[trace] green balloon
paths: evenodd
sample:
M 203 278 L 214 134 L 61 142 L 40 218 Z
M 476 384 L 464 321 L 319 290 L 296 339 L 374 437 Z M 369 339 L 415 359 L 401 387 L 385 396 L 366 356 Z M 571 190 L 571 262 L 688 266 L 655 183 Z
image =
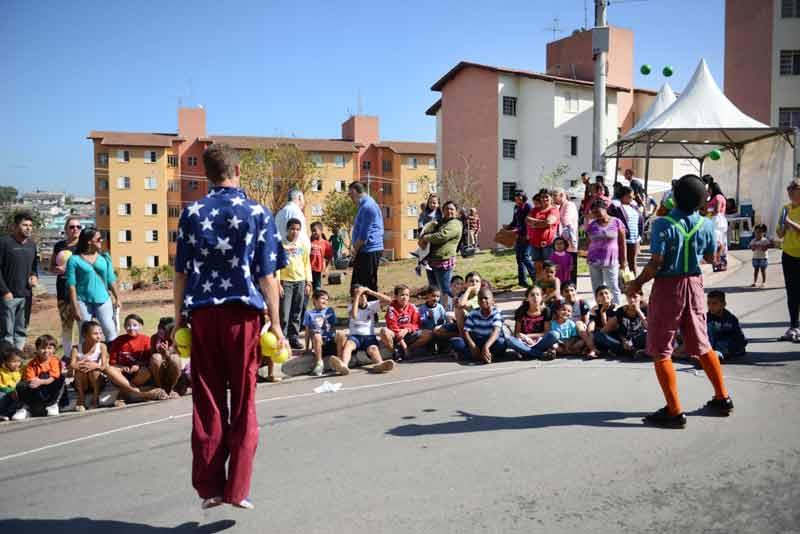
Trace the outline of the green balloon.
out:
M 711 160 L 716 161 L 720 159 L 721 157 L 721 153 L 719 150 L 715 149 L 711 151 L 710 151 L 708 155 Z
M 669 77 L 673 75 L 674 72 L 672 67 L 668 65 L 663 68 L 662 73 L 665 77 Z
M 642 75 L 648 75 L 651 73 L 652 67 L 648 64 L 644 64 L 640 67 L 640 71 Z

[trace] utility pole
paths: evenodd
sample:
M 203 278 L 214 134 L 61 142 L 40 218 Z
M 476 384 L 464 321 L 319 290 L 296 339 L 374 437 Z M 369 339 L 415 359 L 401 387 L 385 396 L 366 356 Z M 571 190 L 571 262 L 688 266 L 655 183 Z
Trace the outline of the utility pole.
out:
M 606 10 L 607 0 L 595 0 L 595 26 L 592 30 L 592 40 L 593 58 L 595 63 L 594 80 L 592 168 L 594 174 L 605 174 L 605 162 L 602 154 L 605 148 L 606 116 L 606 89 L 607 75 L 606 71 L 607 55 L 609 47 L 609 33 L 606 16 Z

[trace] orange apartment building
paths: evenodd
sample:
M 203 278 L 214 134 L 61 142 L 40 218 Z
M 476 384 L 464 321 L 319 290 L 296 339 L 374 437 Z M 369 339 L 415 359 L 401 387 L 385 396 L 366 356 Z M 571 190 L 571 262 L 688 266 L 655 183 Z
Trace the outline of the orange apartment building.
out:
M 157 267 L 164 264 L 174 265 L 179 217 L 184 206 L 204 196 L 208 189 L 202 158 L 202 151 L 212 143 L 225 143 L 241 150 L 290 142 L 307 153 L 315 166 L 312 187 L 306 194 L 305 214 L 310 223 L 321 218 L 325 196 L 331 191 L 346 191 L 348 183 L 359 179 L 368 185 L 371 193 L 383 209 L 386 229 L 385 250 L 388 258 L 405 258 L 416 246 L 416 228 L 419 205 L 436 186 L 435 144 L 379 141 L 378 117 L 353 116 L 342 125 L 342 137 L 338 139 L 317 139 L 208 135 L 206 131 L 206 111 L 202 108 L 179 108 L 178 113 L 178 133 L 151 133 L 92 131 L 87 138 L 93 141 L 94 179 L 98 228 L 103 234 L 118 269 L 124 270 L 133 267 Z

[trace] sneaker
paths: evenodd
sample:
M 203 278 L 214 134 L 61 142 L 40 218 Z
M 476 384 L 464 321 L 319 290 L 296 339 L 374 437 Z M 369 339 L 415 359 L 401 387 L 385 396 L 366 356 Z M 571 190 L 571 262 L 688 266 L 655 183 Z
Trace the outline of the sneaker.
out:
M 290 346 L 293 350 L 301 350 L 304 348 L 302 343 L 298 338 L 294 337 L 295 338 L 291 338 L 289 342 Z
M 0 421 L 9 421 L 10 418 L 9 417 L 4 415 L 0 415 Z
M 30 414 L 26 407 L 24 407 L 19 409 L 15 412 L 11 418 L 14 421 L 19 421 L 24 420 L 28 418 Z
M 318 361 L 314 366 L 311 372 L 311 375 L 314 376 L 319 377 L 323 375 L 324 365 L 322 361 Z
M 782 336 L 778 338 L 778 341 L 796 341 L 800 335 L 800 330 L 796 328 L 789 328 Z
M 46 416 L 57 416 L 60 414 L 58 405 L 56 404 L 52 404 L 54 405 L 47 406 L 45 410 L 46 412 Z
M 685 427 L 687 420 L 685 414 L 681 412 L 675 416 L 669 415 L 667 407 L 665 407 L 643 418 L 643 422 L 659 427 L 681 429 Z
M 206 510 L 223 504 L 223 496 L 216 496 L 202 500 L 201 507 L 202 510 Z
M 395 362 L 391 360 L 386 360 L 372 367 L 372 370 L 377 373 L 385 373 L 393 370 L 395 366 Z
M 403 350 L 399 347 L 394 347 L 392 355 L 392 359 L 396 362 L 400 362 L 404 360 L 405 354 Z
M 236 507 L 249 510 L 253 510 L 255 507 L 251 500 L 249 498 L 245 498 L 239 502 L 232 505 Z
M 725 417 L 729 416 L 734 409 L 734 405 L 730 397 L 725 397 L 727 398 L 721 399 L 714 398 L 705 404 L 705 409 L 709 411 L 713 412 L 717 415 Z
M 541 357 L 541 359 L 547 361 L 551 361 L 555 359 L 557 355 L 557 349 L 555 348 L 551 348 L 546 351 L 545 351 Z
M 349 368 L 343 363 L 341 359 L 336 356 L 330 356 L 329 363 L 332 369 L 339 375 L 345 376 L 349 374 L 350 372 Z

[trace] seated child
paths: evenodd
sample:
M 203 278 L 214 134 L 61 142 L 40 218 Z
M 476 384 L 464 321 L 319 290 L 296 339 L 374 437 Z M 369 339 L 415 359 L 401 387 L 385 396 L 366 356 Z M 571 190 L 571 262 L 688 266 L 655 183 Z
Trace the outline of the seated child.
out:
M 613 303 L 612 298 L 612 294 L 608 286 L 600 285 L 595 289 L 595 295 L 596 305 L 591 309 L 589 320 L 589 331 L 594 332 L 602 330 L 610 317 L 612 316 L 616 308 Z
M 375 326 L 382 304 L 388 304 L 393 300 L 389 297 L 373 291 L 366 287 L 356 284 L 351 289 L 352 303 L 348 306 L 349 324 L 349 335 L 341 331 L 338 337 L 341 348 L 340 356 L 331 356 L 330 361 L 330 366 L 338 375 L 346 375 L 350 373 L 348 365 L 354 352 L 363 349 L 374 364 L 372 372 L 383 373 L 390 371 L 394 368 L 395 362 L 391 360 L 383 360 L 380 353 L 378 340 L 375 334 Z M 379 300 L 367 301 L 367 295 L 372 295 Z
M 582 325 L 586 329 L 590 323 L 590 304 L 586 301 L 582 299 L 578 299 L 576 286 L 571 282 L 561 285 L 561 294 L 564 301 L 572 305 L 572 312 L 571 319 L 577 323 L 579 330 Z
M 525 299 L 515 312 L 515 327 L 514 336 L 506 338 L 507 345 L 521 356 L 531 358 L 541 358 L 548 349 L 552 348 L 558 340 L 555 334 L 550 333 L 551 310 L 542 302 L 542 290 L 537 286 L 531 286 L 526 290 Z
M 458 297 L 455 308 L 455 316 L 458 333 L 462 331 L 466 315 L 479 308 L 478 293 L 483 286 L 481 277 L 479 273 L 473 271 L 467 274 L 465 278 L 465 282 L 463 290 Z M 457 332 L 453 330 L 454 335 Z
M 41 415 L 54 416 L 59 415 L 59 401 L 64 391 L 65 380 L 61 372 L 61 360 L 55 356 L 58 343 L 54 337 L 46 334 L 37 338 L 35 342 L 36 356 L 27 364 L 23 376 L 17 387 L 17 394 L 21 407 L 12 415 L 12 420 L 24 420 L 30 415 Z
M 435 340 L 431 343 L 431 347 L 438 353 L 436 338 L 445 338 L 449 337 L 443 327 L 446 321 L 446 313 L 444 307 L 440 304 L 441 292 L 439 288 L 435 286 L 428 286 L 424 291 L 423 295 L 425 299 L 424 303 L 418 306 L 417 310 L 420 318 L 420 327 L 422 331 L 432 332 Z
M 173 398 L 185 394 L 178 391 L 177 383 L 190 372 L 187 369 L 189 362 L 188 358 L 181 357 L 172 338 L 175 326 L 173 317 L 163 317 L 159 319 L 157 333 L 150 337 L 151 349 L 151 357 L 155 370 L 151 370 L 156 387 L 163 389 Z M 189 384 L 181 384 L 181 389 L 185 391 Z
M 562 286 L 567 283 L 571 282 L 572 271 L 573 267 L 573 256 L 566 251 L 567 247 L 567 242 L 561 237 L 557 237 L 553 242 L 554 250 L 548 260 L 556 266 L 556 276 L 560 281 Z
M 726 307 L 726 299 L 724 291 L 712 290 L 707 295 L 708 312 L 707 317 L 707 330 L 710 343 L 721 361 L 727 360 L 745 354 L 747 342 L 738 320 Z
M 115 386 L 119 388 L 124 398 L 118 400 L 117 405 L 124 404 L 125 399 L 131 401 L 154 400 L 164 400 L 170 397 L 159 385 L 145 393 L 140 389 L 157 378 L 160 382 L 162 376 L 161 367 L 164 361 L 160 354 L 154 356 L 151 350 L 151 341 L 150 337 L 142 333 L 143 319 L 134 313 L 125 317 L 123 325 L 126 333 L 117 337 L 111 344 L 109 351 L 109 364 L 105 370 L 106 374 Z
M 10 344 L 6 344 L 0 352 L 0 358 L 2 358 L 2 364 L 0 367 L 0 421 L 6 421 L 21 407 L 19 401 L 16 389 L 22 377 L 21 367 L 22 363 L 22 351 Z
M 552 359 L 557 356 L 561 356 L 582 354 L 587 358 L 592 359 L 597 357 L 594 348 L 594 344 L 591 336 L 586 329 L 579 329 L 577 324 L 570 318 L 572 314 L 572 305 L 563 301 L 561 301 L 556 305 L 550 325 L 550 332 L 556 334 L 557 338 L 557 343 L 545 353 L 544 359 Z
M 478 291 L 478 309 L 471 310 L 465 317 L 462 337 L 453 338 L 451 342 L 454 350 L 458 357 L 463 360 L 472 359 L 481 363 L 491 363 L 494 357 L 504 356 L 507 347 L 505 338 L 502 331 L 503 321 L 500 311 L 494 305 L 494 299 L 491 289 L 483 288 Z
M 421 331 L 419 314 L 416 307 L 410 303 L 410 289 L 404 283 L 394 287 L 394 298 L 390 303 L 386 313 L 386 325 L 381 334 L 382 340 L 387 348 L 393 351 L 393 357 L 396 363 L 406 358 L 410 350 L 423 347 L 433 340 L 433 333 L 429 331 Z
M 337 355 L 336 334 L 336 316 L 333 308 L 328 306 L 329 296 L 327 291 L 318 288 L 312 295 L 313 309 L 307 310 L 304 315 L 303 324 L 305 328 L 306 352 L 313 352 L 315 359 L 315 363 L 310 375 L 317 376 L 322 376 L 324 368 L 323 356 L 333 356 Z
M 543 300 L 546 305 L 552 304 L 560 299 L 561 292 L 560 287 L 560 281 L 556 274 L 556 266 L 550 260 L 545 260 L 542 264 L 542 271 L 541 278 L 535 281 L 535 285 L 541 288 L 543 292 Z
M 90 386 L 92 391 L 92 402 L 90 408 L 96 409 L 99 405 L 99 395 L 105 383 L 102 373 L 108 367 L 109 357 L 106 345 L 102 342 L 103 334 L 100 324 L 94 321 L 88 321 L 81 324 L 80 341 L 78 345 L 74 345 L 71 352 L 70 368 L 75 379 L 74 383 L 78 393 L 78 397 L 75 409 L 79 412 L 86 411 L 85 395 Z
M 644 357 L 647 335 L 647 319 L 641 305 L 642 293 L 637 293 L 633 295 L 627 295 L 627 304 L 619 307 L 612 313 L 608 315 L 608 319 L 604 327 L 594 333 L 594 340 L 596 345 L 600 350 L 618 356 L 625 356 Z
M 761 288 L 766 285 L 766 269 L 768 265 L 768 250 L 773 244 L 772 240 L 766 237 L 767 227 L 763 224 L 754 226 L 754 237 L 750 243 L 750 247 L 753 251 L 752 259 L 752 263 L 754 270 L 752 287 L 756 287 L 757 278 L 760 270 L 762 276 Z

